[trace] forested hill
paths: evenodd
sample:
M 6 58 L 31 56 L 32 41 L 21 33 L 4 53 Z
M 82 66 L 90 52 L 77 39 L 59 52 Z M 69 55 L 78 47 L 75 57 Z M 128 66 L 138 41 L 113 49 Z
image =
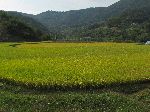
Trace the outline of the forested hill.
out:
M 114 16 L 120 14 L 125 11 L 131 9 L 140 9 L 144 7 L 150 7 L 150 1 L 148 0 L 120 0 L 120 1 L 108 7 L 107 6 L 107 11 L 109 12 L 105 12 L 109 14 L 109 16 Z
M 21 15 L 16 16 L 11 13 L 11 14 L 8 12 L 0 11 L 0 41 L 34 41 L 41 40 L 41 36 L 45 33 L 44 30 L 44 26 L 37 22 L 31 18 L 25 17 Z
M 43 33 L 47 33 L 48 31 L 48 30 L 43 24 L 39 22 L 32 18 L 35 16 L 31 14 L 27 14 L 19 12 L 12 11 L 8 11 L 7 14 L 10 16 L 16 17 L 20 20 L 28 25 L 38 29 L 39 31 L 40 29 Z
M 150 40 L 150 7 L 145 7 L 143 8 L 133 9 L 129 9 L 123 12 L 121 15 L 113 17 L 107 20 L 105 23 L 101 24 L 97 24 L 89 26 L 82 30 L 80 30 L 79 34 L 83 36 L 82 37 L 86 36 L 90 36 L 91 37 L 95 40 L 100 41 L 124 41 L 141 42 L 145 42 L 149 40 Z
M 106 8 L 105 7 L 101 7 L 99 8 L 91 8 L 79 10 L 75 10 L 64 12 L 60 12 L 50 11 L 44 12 L 35 16 L 35 20 L 36 19 L 45 25 L 48 25 L 49 27 L 49 28 L 57 26 L 69 26 L 67 27 L 74 26 L 80 26 L 92 24 L 96 22 L 105 20 L 104 16 L 106 11 Z
M 81 39 L 85 37 L 89 37 L 93 38 L 90 40 L 99 41 L 132 41 L 141 42 L 145 41 L 150 40 L 150 0 L 120 0 L 120 1 L 108 7 L 103 7 L 91 8 L 79 10 L 74 10 L 65 12 L 47 11 L 37 15 L 33 15 L 29 14 L 14 12 L 7 12 L 5 20 L 0 21 L 0 31 L 1 29 L 0 37 L 5 37 L 4 33 L 5 34 L 9 34 L 7 36 L 8 38 L 11 34 L 13 36 L 30 37 L 31 40 L 33 36 L 34 37 L 38 37 L 42 40 L 57 40 L 57 39 L 64 40 L 76 39 L 77 40 Z M 17 29 L 11 29 L 15 31 L 15 34 L 7 30 L 12 28 L 13 27 Z M 12 19 L 14 23 L 15 22 L 15 26 L 12 26 L 13 24 L 9 24 Z M 22 25 L 26 30 L 19 30 L 22 29 L 22 28 L 20 24 L 24 24 Z M 7 26 L 7 25 L 11 25 L 11 28 L 6 27 L 6 28 L 1 26 Z M 6 18 L 8 17 L 9 19 Z M 6 33 L 3 32 L 5 31 Z M 42 35 L 42 39 L 41 38 Z
M 48 27 L 50 29 L 54 29 L 52 28 L 58 27 L 55 29 L 62 27 L 76 27 L 80 26 L 93 24 L 95 23 L 99 23 L 106 20 L 111 17 L 113 16 L 117 16 L 126 10 L 131 9 L 140 8 L 150 6 L 150 1 L 148 0 L 120 0 L 120 1 L 108 7 L 104 7 L 90 8 L 81 10 L 77 10 L 64 12 L 60 12 L 50 11 L 44 12 L 33 17 L 36 19 L 44 25 Z

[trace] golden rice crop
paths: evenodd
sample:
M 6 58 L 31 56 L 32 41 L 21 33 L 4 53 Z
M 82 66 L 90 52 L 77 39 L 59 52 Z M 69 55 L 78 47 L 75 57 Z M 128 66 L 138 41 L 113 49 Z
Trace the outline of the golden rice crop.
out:
M 115 83 L 119 83 L 131 81 L 146 80 L 150 80 L 150 46 L 140 45 L 134 43 L 128 44 L 130 43 L 23 43 L 19 44 L 11 43 L 0 43 L 0 79 L 6 79 L 17 82 L 21 82 L 27 85 L 32 84 L 36 86 L 41 85 L 47 85 L 51 86 L 55 85 L 62 86 L 70 86 L 70 87 L 78 85 L 83 86 L 90 85 L 94 86 Z M 11 45 L 17 45 L 14 47 Z

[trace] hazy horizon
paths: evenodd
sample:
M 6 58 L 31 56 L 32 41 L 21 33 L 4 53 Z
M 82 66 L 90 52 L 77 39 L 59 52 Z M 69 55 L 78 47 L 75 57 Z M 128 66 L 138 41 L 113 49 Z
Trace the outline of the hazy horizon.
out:
M 84 9 L 92 7 L 107 7 L 120 0 L 81 0 L 83 1 L 79 0 L 54 0 L 56 1 L 49 0 L 45 0 L 43 3 L 42 0 L 38 0 L 34 1 L 30 0 L 0 0 L 0 10 L 10 11 L 14 11 L 26 13 L 31 14 L 40 14 L 38 13 L 44 12 L 49 10 L 56 11 L 62 11 L 77 10 Z

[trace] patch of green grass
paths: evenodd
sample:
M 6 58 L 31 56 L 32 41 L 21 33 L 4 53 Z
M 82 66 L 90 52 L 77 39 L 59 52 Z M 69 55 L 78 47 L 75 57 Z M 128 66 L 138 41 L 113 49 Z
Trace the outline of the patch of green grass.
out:
M 90 86 L 105 85 L 115 83 L 120 83 L 145 80 L 150 80 L 150 46 L 122 43 L 35 43 L 18 43 L 20 44 L 12 43 L 1 43 L 0 46 L 0 72 L 1 70 L 0 77 L 3 80 L 8 80 L 13 82 L 20 83 L 26 85 L 31 85 L 35 87 L 41 86 L 60 87 L 76 87 L 74 86 L 81 87 Z M 15 45 L 15 47 L 12 46 Z
M 23 88 L 19 86 L 8 85 L 4 83 L 5 84 L 1 84 L 0 95 L 0 111 L 5 112 L 149 112 L 150 110 L 150 88 L 149 83 L 145 85 L 140 84 L 136 85 L 129 85 L 134 87 L 126 87 L 128 86 L 124 87 L 120 86 L 120 88 L 128 89 L 128 92 L 131 93 L 130 91 L 131 91 L 135 90 L 133 89 L 140 86 L 146 88 L 143 90 L 139 90 L 131 94 L 126 94 L 121 92 L 115 92 L 117 88 L 116 87 L 98 90 L 77 91 L 56 91 L 52 92 L 46 91 L 37 91 Z M 118 91 L 119 91 L 119 87 L 118 86 Z

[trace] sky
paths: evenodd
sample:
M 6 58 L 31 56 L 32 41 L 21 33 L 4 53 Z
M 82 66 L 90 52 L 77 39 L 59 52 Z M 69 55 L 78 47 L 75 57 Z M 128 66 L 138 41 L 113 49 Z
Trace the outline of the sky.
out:
M 0 10 L 11 11 L 15 11 L 22 12 L 30 14 L 38 14 L 42 12 L 44 12 L 48 10 L 59 11 L 64 11 L 75 10 L 88 8 L 93 7 L 106 7 L 120 0 L 0 0 Z

